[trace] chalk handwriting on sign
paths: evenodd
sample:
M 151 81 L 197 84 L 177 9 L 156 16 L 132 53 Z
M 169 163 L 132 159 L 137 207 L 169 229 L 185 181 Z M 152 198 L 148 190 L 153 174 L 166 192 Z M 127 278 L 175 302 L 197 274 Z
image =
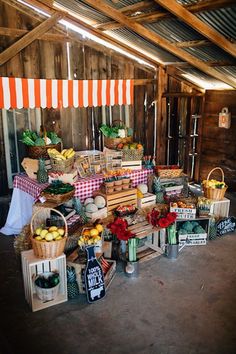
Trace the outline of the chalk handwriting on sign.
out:
M 217 235 L 220 236 L 221 236 L 228 233 L 233 232 L 236 230 L 236 218 L 234 217 L 228 217 L 223 219 L 218 222 L 217 223 Z
M 94 246 L 90 246 L 86 248 L 87 254 L 87 264 L 85 272 L 85 284 L 88 302 L 92 303 L 104 297 L 105 295 L 105 288 L 103 272 L 100 264 L 97 260 L 94 253 Z

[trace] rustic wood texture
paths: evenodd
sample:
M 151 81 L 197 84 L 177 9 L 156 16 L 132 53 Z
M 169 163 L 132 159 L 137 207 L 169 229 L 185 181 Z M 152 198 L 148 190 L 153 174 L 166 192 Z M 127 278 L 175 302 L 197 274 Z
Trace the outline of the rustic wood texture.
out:
M 155 0 L 157 3 L 165 8 L 174 15 L 181 19 L 182 21 L 186 23 L 194 29 L 209 39 L 209 40 L 217 45 L 233 56 L 236 56 L 236 48 L 231 42 L 218 32 L 211 26 L 202 21 L 196 16 L 179 4 L 174 0 L 168 0 L 168 2 L 165 0 Z
M 58 13 L 56 13 L 51 17 L 49 18 L 32 30 L 26 34 L 16 42 L 6 49 L 0 55 L 0 66 L 9 60 L 35 40 L 46 32 L 52 27 L 55 25 L 58 20 L 63 17 Z
M 6 171 L 5 152 L 4 144 L 3 131 L 2 121 L 3 121 L 2 117 L 2 113 L 0 109 L 0 167 L 1 165 L 0 172 L 0 187 L 1 185 L 0 192 L 0 196 L 6 195 L 8 191 L 7 176 Z
M 102 0 L 85 0 L 85 2 L 93 7 L 99 11 L 101 11 L 106 15 L 114 19 L 125 26 L 148 40 L 152 41 L 154 43 L 159 45 L 166 50 L 184 60 L 188 62 L 193 66 L 214 77 L 226 83 L 232 87 L 236 88 L 236 81 L 220 73 L 212 67 L 208 67 L 205 62 L 198 59 L 184 50 L 175 46 L 169 41 L 165 39 L 156 33 L 150 30 L 144 26 L 129 18 L 112 7 Z
M 200 169 L 200 178 L 205 179 L 210 170 L 215 167 L 220 167 L 224 170 L 225 176 L 225 180 L 231 190 L 236 191 L 236 146 L 235 142 L 236 128 L 236 91 L 206 91 L 205 100 L 203 125 L 202 134 L 202 145 Z M 231 114 L 231 129 L 218 128 L 218 123 L 219 113 L 223 107 L 228 107 Z M 216 175 L 214 176 L 218 177 L 220 176 Z
M 0 66 L 0 75 L 32 78 L 71 79 L 138 79 L 137 84 L 142 85 L 136 87 L 136 101 L 138 100 L 143 107 L 144 103 L 140 97 L 146 98 L 144 94 L 140 96 L 139 92 L 145 92 L 144 84 L 148 83 L 142 80 L 147 79 L 149 83 L 147 90 L 147 102 L 153 101 L 153 85 L 151 84 L 156 72 L 151 70 L 147 71 L 145 66 L 142 71 L 140 64 L 135 62 L 112 51 L 108 52 L 95 49 L 87 45 L 88 41 L 73 32 L 73 36 L 75 40 L 68 43 L 64 41 L 54 41 L 36 40 L 30 44 L 6 63 Z M 98 107 L 97 108 L 65 109 L 41 109 L 42 121 L 45 126 L 48 130 L 52 129 L 59 133 L 62 133 L 63 143 L 65 148 L 72 146 L 77 150 L 83 150 L 95 148 L 102 149 L 102 139 L 99 129 L 102 122 L 102 108 Z M 0 1 L 0 8 L 2 16 L 0 16 L 0 26 L 3 27 L 18 30 L 29 31 L 36 27 L 40 22 L 37 16 L 33 17 L 25 12 L 18 11 L 16 7 L 10 6 L 4 2 Z M 111 107 L 113 108 L 105 107 L 106 123 L 116 119 L 121 119 L 125 122 L 125 107 Z M 2 51 L 17 41 L 17 37 L 4 36 L 0 38 L 0 50 Z M 147 133 L 143 129 L 143 117 L 140 116 L 139 133 L 138 140 L 142 142 L 147 139 Z M 134 108 L 128 106 L 130 126 L 133 127 L 134 123 Z M 148 149 L 151 150 L 151 139 L 148 139 Z M 56 29 L 50 32 L 52 36 L 57 33 Z M 68 29 L 68 37 L 72 33 Z M 68 62 L 68 50 L 70 62 Z M 142 110 L 141 114 L 146 114 Z

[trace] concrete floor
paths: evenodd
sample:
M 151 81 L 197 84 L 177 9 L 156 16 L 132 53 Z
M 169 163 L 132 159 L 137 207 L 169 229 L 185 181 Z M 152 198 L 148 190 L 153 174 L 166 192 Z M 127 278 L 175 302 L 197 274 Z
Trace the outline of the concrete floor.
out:
M 128 279 L 120 270 L 116 275 L 104 299 L 92 305 L 87 304 L 85 296 L 81 294 L 78 299 L 37 312 L 33 314 L 25 301 L 19 260 L 15 257 L 12 245 L 14 238 L 0 235 L 0 277 L 1 281 L 0 300 L 1 311 L 0 322 L 1 333 L 0 338 L 1 345 L 0 354 L 127 354 L 131 353 L 146 354 L 232 354 L 236 352 L 236 234 L 231 234 L 210 242 L 205 246 L 185 247 L 175 262 L 163 257 L 141 264 L 139 279 Z M 232 202 L 231 215 L 236 215 L 236 199 L 233 195 Z

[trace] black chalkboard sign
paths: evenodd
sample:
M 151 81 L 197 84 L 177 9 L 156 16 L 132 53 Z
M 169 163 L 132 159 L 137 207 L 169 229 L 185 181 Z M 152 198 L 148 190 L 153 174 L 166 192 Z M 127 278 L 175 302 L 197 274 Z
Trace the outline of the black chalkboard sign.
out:
M 232 216 L 233 217 L 224 218 L 217 222 L 217 235 L 220 236 L 221 236 L 228 233 L 233 232 L 236 230 L 236 218 Z
M 104 278 L 102 268 L 95 256 L 94 250 L 94 246 L 88 246 L 90 247 L 86 247 L 87 255 L 87 265 L 85 271 L 85 286 L 87 295 L 87 299 L 89 303 L 92 303 L 104 297 L 105 295 L 105 289 Z

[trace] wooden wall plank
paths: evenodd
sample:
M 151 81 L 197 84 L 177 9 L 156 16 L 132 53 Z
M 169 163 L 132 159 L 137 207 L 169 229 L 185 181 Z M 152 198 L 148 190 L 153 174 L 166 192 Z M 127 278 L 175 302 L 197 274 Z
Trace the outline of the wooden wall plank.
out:
M 202 136 L 202 150 L 200 168 L 200 175 L 201 179 L 204 179 L 212 168 L 219 166 L 224 170 L 226 183 L 228 184 L 231 190 L 236 190 L 236 146 L 235 142 L 236 128 L 236 91 L 206 91 L 205 100 L 203 125 Z M 231 129 L 218 128 L 218 115 L 221 109 L 227 105 L 231 113 Z

